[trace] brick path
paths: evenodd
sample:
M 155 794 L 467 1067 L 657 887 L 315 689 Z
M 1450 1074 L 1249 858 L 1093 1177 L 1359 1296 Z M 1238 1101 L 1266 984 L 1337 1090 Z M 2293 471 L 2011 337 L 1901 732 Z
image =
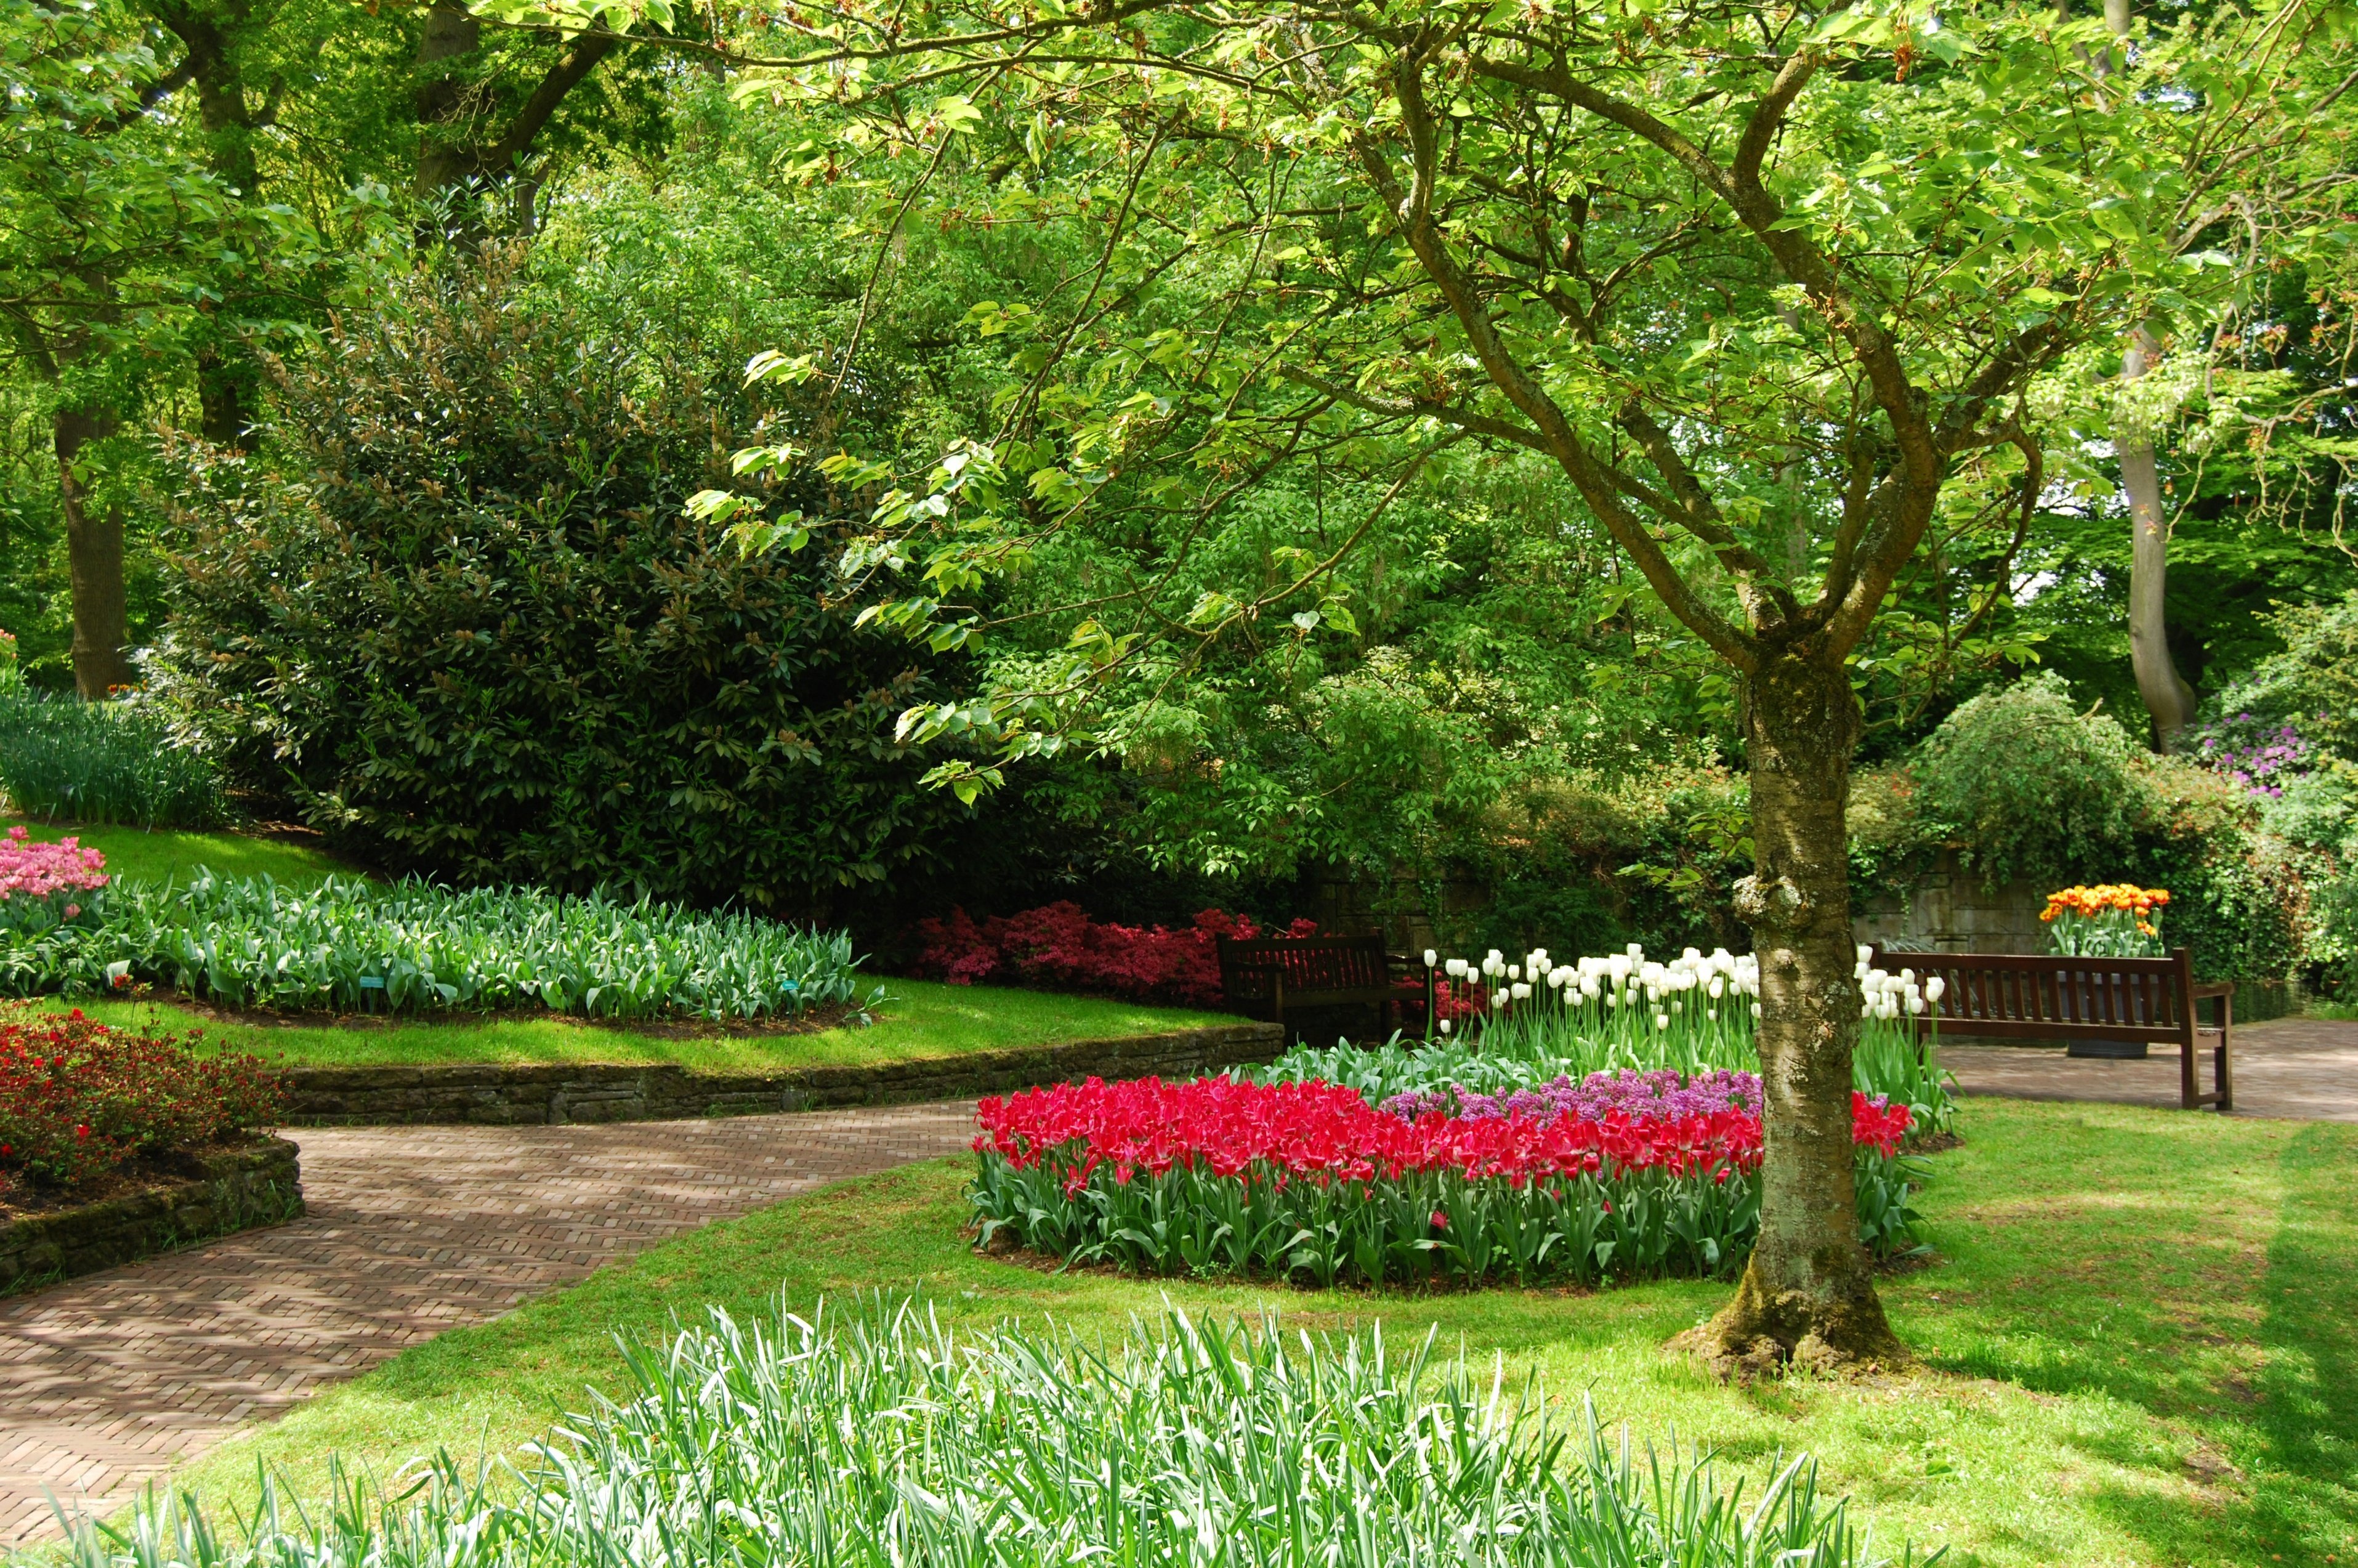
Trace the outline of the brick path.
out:
M 2358 1022 L 2286 1018 L 2234 1029 L 2231 1063 L 2235 1114 L 2310 1120 L 2358 1121 Z M 1957 1044 L 1942 1047 L 1941 1059 L 1956 1076 L 1962 1092 L 2026 1098 L 2112 1102 L 2174 1108 L 2179 1106 L 2180 1062 L 2176 1047 L 2154 1046 L 2144 1062 L 2067 1058 L 2059 1049 Z M 2200 1058 L 2201 1084 L 2206 1092 L 2212 1084 L 2208 1052 Z
M 298 1130 L 308 1214 L 297 1221 L 0 1302 L 0 1550 L 55 1533 L 45 1487 L 65 1503 L 103 1511 L 253 1419 L 272 1415 L 438 1333 L 486 1319 L 672 1235 L 843 1178 L 962 1150 L 971 1134 L 971 1107 L 962 1104 L 600 1127 L 342 1129 Z

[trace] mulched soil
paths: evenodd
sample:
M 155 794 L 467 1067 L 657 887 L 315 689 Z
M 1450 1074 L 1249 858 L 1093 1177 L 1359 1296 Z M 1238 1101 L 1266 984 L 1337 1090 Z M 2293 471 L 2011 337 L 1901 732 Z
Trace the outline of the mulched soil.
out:
M 241 1138 L 196 1149 L 159 1152 L 137 1158 L 90 1180 L 65 1188 L 0 1177 L 0 1225 L 51 1215 L 157 1187 L 175 1185 L 203 1175 L 202 1156 L 250 1146 L 254 1140 Z

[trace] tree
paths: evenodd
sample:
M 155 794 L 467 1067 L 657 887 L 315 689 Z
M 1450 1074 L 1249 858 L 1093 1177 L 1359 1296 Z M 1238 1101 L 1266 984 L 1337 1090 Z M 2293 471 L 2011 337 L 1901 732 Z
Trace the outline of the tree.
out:
M 72 656 L 77 687 L 93 698 L 131 682 L 124 586 L 124 521 L 120 509 L 94 493 L 91 449 L 120 427 L 144 351 L 154 349 L 183 297 L 173 270 L 222 221 L 218 187 L 159 143 L 150 113 L 187 79 L 161 70 L 141 32 L 93 6 L 5 0 L 0 12 L 0 99 L 7 107 L 0 177 L 0 307 L 11 359 L 31 370 L 49 389 L 59 506 L 67 536 L 74 609 Z
M 976 308 L 976 330 L 1011 347 L 996 428 L 957 441 L 923 480 L 840 452 L 819 462 L 847 495 L 879 496 L 847 569 L 910 584 L 871 614 L 939 647 L 970 645 L 993 629 L 987 583 L 1019 574 L 1093 518 L 1127 517 L 1174 550 L 1264 479 L 1313 449 L 1389 464 L 1394 481 L 1334 547 L 1281 552 L 1277 582 L 1172 602 L 1167 572 L 1104 583 L 1056 662 L 1025 661 L 994 692 L 906 715 L 909 734 L 990 743 L 998 760 L 946 762 L 936 776 L 965 793 L 996 783 L 1002 762 L 1056 750 L 1111 676 L 1284 618 L 1305 633 L 1349 623 L 1334 566 L 1437 449 L 1466 440 L 1532 452 L 1556 467 L 1653 592 L 1738 681 L 1757 860 L 1737 898 L 1761 958 L 1767 1135 L 1762 1234 L 1736 1294 L 1699 1342 L 1722 1368 L 1899 1358 L 1854 1230 L 1849 1059 L 1858 1015 L 1844 852 L 1844 795 L 1861 720 L 1851 666 L 1931 535 L 2027 529 L 2042 486 L 2047 381 L 2069 354 L 2189 308 L 2237 276 L 2211 243 L 2227 178 L 2264 179 L 2296 144 L 2338 135 L 2306 72 L 2340 67 L 2345 45 L 2305 3 L 2183 23 L 2147 47 L 2140 94 L 2107 91 L 2080 49 L 2107 42 L 2101 21 L 2060 25 L 2048 8 L 1995 4 L 1944 11 L 1729 3 L 1571 6 L 1422 0 L 1377 7 L 1119 0 L 1092 9 L 851 5 L 749 66 L 744 86 L 849 122 L 812 140 L 813 178 L 838 178 L 841 149 L 867 150 L 882 280 L 904 226 L 1078 224 L 1092 254 L 1038 298 Z M 757 361 L 755 374 L 838 388 L 856 364 L 856 339 Z M 756 546 L 799 543 L 806 524 L 716 492 L 698 501 Z M 752 469 L 804 462 L 791 438 L 740 456 Z M 1984 602 L 2007 588 L 2002 547 L 1987 580 L 1953 585 Z

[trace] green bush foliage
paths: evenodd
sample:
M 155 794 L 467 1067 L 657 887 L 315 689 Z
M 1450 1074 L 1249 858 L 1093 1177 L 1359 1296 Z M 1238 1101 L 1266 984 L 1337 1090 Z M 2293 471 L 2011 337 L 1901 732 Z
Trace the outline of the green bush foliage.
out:
M 308 356 L 277 368 L 275 419 L 257 460 L 203 446 L 180 449 L 186 546 L 156 667 L 163 697 L 239 784 L 277 795 L 370 862 L 478 885 L 621 886 L 687 900 L 824 914 L 838 892 L 923 860 L 964 806 L 916 785 L 922 765 L 893 740 L 897 714 L 932 688 L 906 643 L 854 625 L 858 606 L 839 600 L 825 532 L 805 550 L 750 558 L 685 512 L 685 498 L 725 474 L 727 453 L 746 437 L 733 373 L 719 385 L 668 353 L 654 323 L 589 319 L 517 283 L 514 255 L 496 251 L 481 267 L 425 274 L 395 285 Z
M 561 897 L 535 890 L 452 890 L 413 881 L 392 886 L 337 877 L 297 890 L 264 878 L 229 880 L 200 872 L 185 887 L 132 882 L 99 890 L 79 920 L 0 944 L 0 994 L 102 993 L 135 982 L 155 983 L 226 1005 L 393 1013 L 537 1006 L 603 1018 L 645 1018 L 680 1012 L 717 1020 L 800 1016 L 813 1008 L 856 1006 L 868 1000 L 848 934 L 812 931 L 742 914 L 700 914 L 653 902 Z
M 2283 977 L 2297 965 L 2301 942 L 2299 869 L 2283 843 L 2265 831 L 2259 803 L 2214 772 L 2142 751 L 2108 715 L 2077 709 L 2060 677 L 2045 672 L 1965 702 L 1903 764 L 1862 774 L 1855 785 L 1851 819 L 1855 889 L 1864 895 L 1887 890 L 1904 893 L 1943 849 L 1992 884 L 2017 879 L 2040 891 L 2082 882 L 2130 881 L 2171 892 L 2168 940 L 2190 947 L 2201 974 L 2247 979 Z

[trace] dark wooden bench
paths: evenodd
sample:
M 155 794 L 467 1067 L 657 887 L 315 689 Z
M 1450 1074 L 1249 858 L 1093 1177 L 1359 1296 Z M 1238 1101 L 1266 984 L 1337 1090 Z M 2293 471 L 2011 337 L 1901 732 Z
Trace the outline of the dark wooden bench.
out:
M 1937 976 L 1944 982 L 1942 995 L 1926 1008 L 1925 1020 L 1941 1039 L 1978 1038 L 2066 1042 L 2175 1043 L 2180 1048 L 2181 1106 L 2187 1109 L 2212 1104 L 2223 1112 L 2233 1108 L 2230 1051 L 2234 985 L 2194 980 L 2188 950 L 2181 947 L 2162 957 L 2127 958 L 1934 953 L 1871 952 L 1870 963 L 1887 970 L 1913 968 L 1921 980 Z M 2213 1038 L 2213 1090 L 2201 1093 L 2196 1053 L 2205 1038 Z M 2216 1002 L 2216 1025 L 2200 1023 L 2197 1003 Z
M 1390 952 L 1381 935 L 1218 939 L 1217 953 L 1227 1006 L 1231 1010 L 1284 1025 L 1288 1010 L 1373 1004 L 1377 1011 L 1379 1036 L 1390 1033 L 1393 1009 L 1421 998 L 1422 989 L 1403 982 L 1406 956 Z

